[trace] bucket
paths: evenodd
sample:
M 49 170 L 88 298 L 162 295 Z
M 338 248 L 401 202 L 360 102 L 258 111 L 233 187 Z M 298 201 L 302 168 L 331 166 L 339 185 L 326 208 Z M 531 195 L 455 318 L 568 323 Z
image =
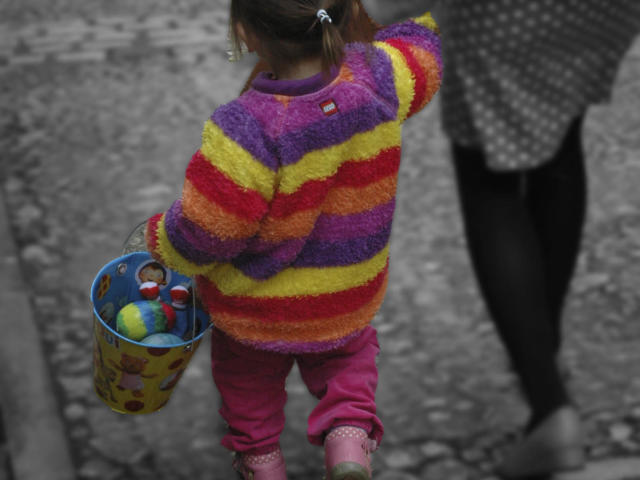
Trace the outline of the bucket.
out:
M 172 287 L 181 285 L 193 292 L 192 279 L 179 274 L 161 265 L 146 252 L 134 252 L 115 259 L 101 269 L 94 280 L 91 289 L 91 300 L 93 307 L 94 343 L 94 391 L 114 411 L 130 414 L 142 414 L 157 411 L 166 404 L 209 327 L 208 315 L 191 303 L 182 314 L 188 327 L 179 342 L 166 345 L 149 345 L 126 337 L 117 331 L 116 316 L 120 309 L 131 302 L 143 300 L 138 287 L 152 277 L 160 286 L 160 301 L 171 305 L 169 292 Z

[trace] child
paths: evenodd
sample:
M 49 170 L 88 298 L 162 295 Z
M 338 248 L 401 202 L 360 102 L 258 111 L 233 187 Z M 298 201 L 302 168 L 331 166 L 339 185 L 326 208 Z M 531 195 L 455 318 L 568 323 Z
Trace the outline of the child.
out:
M 236 453 L 234 467 L 248 480 L 286 480 L 285 466 L 278 439 L 284 425 L 285 380 L 296 360 L 305 384 L 320 401 L 308 419 L 308 440 L 324 447 L 328 479 L 371 479 L 369 453 L 378 446 L 384 432 L 375 405 L 377 332 L 369 325 L 382 302 L 387 282 L 389 243 L 399 165 L 402 121 L 422 108 L 439 88 L 441 68 L 437 28 L 430 15 L 379 30 L 373 43 L 350 42 L 365 11 L 357 0 L 231 0 L 232 34 L 271 67 L 254 78 L 251 88 L 235 100 L 217 109 L 205 124 L 201 147 L 188 164 L 182 196 L 167 212 L 150 218 L 146 230 L 147 246 L 157 260 L 183 274 L 196 276 L 199 294 L 214 324 L 211 355 L 213 376 L 222 398 L 221 414 L 229 426 L 222 444 Z

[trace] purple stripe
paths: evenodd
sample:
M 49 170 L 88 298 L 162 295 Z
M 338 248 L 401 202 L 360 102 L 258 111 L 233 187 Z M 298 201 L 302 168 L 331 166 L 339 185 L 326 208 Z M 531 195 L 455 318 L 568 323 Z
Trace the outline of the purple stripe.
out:
M 372 99 L 372 101 L 356 109 L 339 113 L 330 117 L 323 118 L 319 121 L 307 125 L 301 129 L 284 134 L 279 140 L 280 147 L 280 158 L 283 166 L 295 163 L 304 155 L 309 152 L 345 142 L 358 133 L 369 131 L 384 122 L 395 119 L 396 112 L 389 109 L 387 105 L 382 102 Z
M 186 259 L 198 265 L 202 265 L 216 261 L 227 261 L 238 255 L 246 246 L 247 240 L 228 239 L 224 240 L 214 236 L 184 216 L 182 210 L 181 200 L 176 200 L 166 214 L 165 219 L 165 228 L 169 239 L 174 248 Z
M 301 266 L 317 266 L 324 262 L 324 266 L 350 264 L 368 258 L 369 252 L 378 248 L 377 243 L 369 243 L 367 239 L 382 235 L 385 239 L 384 246 L 388 237 L 395 207 L 395 198 L 391 201 L 365 212 L 349 215 L 323 215 L 319 216 L 316 226 L 309 237 L 289 240 L 276 244 L 255 238 L 251 239 L 246 250 L 233 261 L 234 266 L 250 277 L 256 279 L 266 279 L 278 273 L 290 265 Z M 314 259 L 313 252 L 316 247 L 319 255 Z
M 336 66 L 332 66 L 328 76 L 322 72 L 307 78 L 294 80 L 278 80 L 273 78 L 273 74 L 269 72 L 262 72 L 252 81 L 252 87 L 257 90 L 265 93 L 294 96 L 310 94 L 323 88 L 333 81 L 337 77 L 339 70 Z
M 240 341 L 259 350 L 265 350 L 279 353 L 298 354 L 321 353 L 341 348 L 361 334 L 363 330 L 359 330 L 335 340 L 312 342 L 296 342 L 276 341 L 270 342 L 248 341 Z
M 272 146 L 274 143 L 273 138 L 276 138 L 280 131 L 281 126 L 280 122 L 273 121 L 276 118 L 280 118 L 284 113 L 285 108 L 282 102 L 279 101 L 277 97 L 261 93 L 253 89 L 250 89 L 236 100 L 261 126 L 268 141 Z
M 245 275 L 258 280 L 264 280 L 278 273 L 288 266 L 296 259 L 298 254 L 305 244 L 306 238 L 300 238 L 282 242 L 276 245 L 252 240 L 252 247 L 233 260 L 233 265 L 244 273 Z
M 381 41 L 393 38 L 401 40 L 414 45 L 427 51 L 434 56 L 441 71 L 442 71 L 441 44 L 440 36 L 433 31 L 412 21 L 402 23 L 393 25 L 380 31 L 376 35 L 376 40 Z
M 289 104 L 284 123 L 278 136 L 307 128 L 317 122 L 326 122 L 327 118 L 320 106 L 320 104 L 330 99 L 334 101 L 339 111 L 343 114 L 370 104 L 379 104 L 380 102 L 370 88 L 354 88 L 354 84 L 349 82 L 343 81 L 315 95 L 308 95 L 303 98 L 293 98 Z M 388 106 L 384 105 L 387 110 Z
M 391 222 L 389 221 L 376 231 L 374 233 L 359 237 L 336 241 L 298 239 L 294 242 L 284 242 L 282 251 L 278 248 L 267 254 L 263 252 L 258 254 L 252 253 L 246 251 L 231 261 L 245 275 L 257 280 L 264 280 L 273 276 L 289 266 L 296 267 L 323 267 L 352 265 L 370 259 L 382 250 L 388 243 L 391 231 Z
M 336 241 L 359 237 L 379 231 L 381 227 L 391 222 L 395 208 L 395 198 L 389 202 L 375 207 L 370 210 L 360 213 L 342 216 L 338 215 L 320 215 L 312 232 L 310 238 L 315 240 Z
M 429 31 L 432 35 L 437 35 L 432 30 L 411 20 L 409 20 L 404 22 L 391 25 L 380 30 L 375 35 L 375 41 L 383 41 L 392 38 L 400 38 L 414 36 L 425 37 Z
M 345 48 L 345 57 L 344 64 L 353 74 L 354 82 L 365 84 L 368 88 L 368 90 L 373 90 L 375 85 L 374 79 L 371 71 L 370 58 L 376 54 L 377 50 L 370 44 L 365 45 L 358 43 L 347 44 Z
M 372 79 L 369 87 L 379 96 L 390 105 L 394 112 L 397 112 L 399 104 L 395 88 L 392 63 L 386 52 L 378 48 L 373 48 L 370 44 L 355 43 L 349 44 L 346 50 L 348 52 L 347 59 L 348 64 L 354 73 L 354 77 L 367 81 L 370 75 Z
M 273 243 L 256 237 L 251 240 L 246 250 L 248 253 L 264 255 L 270 255 L 278 259 L 283 262 L 290 262 L 295 258 L 305 244 L 306 238 L 298 238 L 286 240 L 278 243 Z
M 216 109 L 211 118 L 222 130 L 226 136 L 232 139 L 264 165 L 273 170 L 277 170 L 278 164 L 276 153 L 277 149 L 275 145 L 265 134 L 263 129 L 256 119 L 237 100 L 231 102 Z
M 292 265 L 294 267 L 324 267 L 353 265 L 368 260 L 373 257 L 383 249 L 388 243 L 391 232 L 391 223 L 389 223 L 376 234 L 339 242 L 309 241 L 307 243 L 296 260 Z
M 290 264 L 290 262 L 284 261 L 275 256 L 260 254 L 262 255 L 255 255 L 246 253 L 241 255 L 232 261 L 234 267 L 240 270 L 245 275 L 256 280 L 265 280 L 279 273 Z

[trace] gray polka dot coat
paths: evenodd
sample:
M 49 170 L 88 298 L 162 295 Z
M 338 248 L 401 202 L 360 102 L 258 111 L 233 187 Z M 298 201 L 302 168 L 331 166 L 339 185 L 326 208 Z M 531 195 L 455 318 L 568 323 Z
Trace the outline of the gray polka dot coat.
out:
M 519 170 L 535 167 L 552 158 L 573 118 L 584 112 L 589 105 L 608 99 L 619 62 L 640 29 L 640 0 L 444 0 L 441 5 L 440 25 L 442 30 L 444 73 L 441 94 L 444 129 L 453 141 L 462 145 L 483 148 L 489 168 L 497 170 Z

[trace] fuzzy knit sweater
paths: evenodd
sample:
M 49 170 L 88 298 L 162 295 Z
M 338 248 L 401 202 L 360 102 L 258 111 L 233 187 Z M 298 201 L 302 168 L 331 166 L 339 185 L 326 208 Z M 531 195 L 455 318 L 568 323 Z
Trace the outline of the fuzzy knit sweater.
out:
M 425 106 L 439 88 L 442 72 L 438 29 L 430 14 L 379 30 L 372 45 L 354 43 L 346 46 L 344 62 L 328 77 L 321 74 L 301 81 L 274 80 L 267 74 L 259 74 L 248 91 L 235 100 L 216 109 L 204 127 L 201 146 L 188 164 L 182 195 L 166 212 L 150 218 L 145 235 L 150 253 L 167 267 L 196 278 L 199 294 L 215 326 L 237 340 L 260 349 L 293 354 L 321 352 L 341 347 L 367 327 L 384 299 L 388 274 L 389 246 L 401 149 L 401 124 Z

